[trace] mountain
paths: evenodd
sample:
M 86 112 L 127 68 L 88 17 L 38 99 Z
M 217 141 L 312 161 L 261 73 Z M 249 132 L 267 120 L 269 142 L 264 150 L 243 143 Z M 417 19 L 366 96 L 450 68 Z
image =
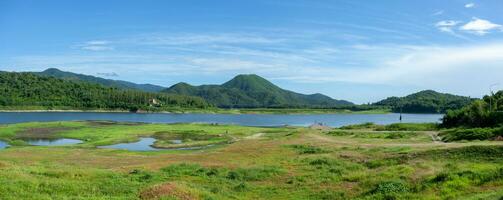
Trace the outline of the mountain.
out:
M 204 100 L 198 97 L 191 97 L 187 96 L 145 92 L 138 90 L 126 90 L 103 86 L 99 84 L 91 83 L 80 81 L 73 81 L 51 77 L 37 75 L 30 73 L 0 72 L 0 108 L 29 109 L 77 109 L 81 110 L 94 109 L 127 110 L 138 110 L 161 111 L 182 108 L 205 108 L 210 106 Z
M 403 97 L 390 97 L 380 101 L 371 105 L 382 106 L 386 106 L 392 108 L 393 112 L 415 113 L 444 113 L 448 110 L 458 109 L 471 103 L 474 99 L 467 97 L 449 94 L 445 93 L 441 93 L 431 90 L 425 90 Z
M 140 90 L 148 92 L 158 92 L 166 88 L 161 86 L 149 84 L 138 84 L 130 82 L 118 80 L 105 79 L 103 78 L 87 75 L 80 74 L 69 72 L 62 71 L 58 69 L 54 68 L 50 68 L 42 72 L 32 72 L 35 74 L 42 76 L 46 76 L 76 81 L 81 81 L 100 84 L 104 86 L 111 87 L 116 87 L 122 89 L 133 89 Z
M 323 108 L 341 106 L 353 105 L 353 103 L 342 100 L 336 100 L 321 94 L 317 94 L 305 95 L 282 89 L 265 79 L 257 75 L 252 74 L 250 75 L 238 75 L 231 80 L 221 85 L 208 85 L 194 86 L 181 82 L 161 91 L 165 93 L 188 95 L 201 97 L 210 103 L 223 108 L 287 108 Z

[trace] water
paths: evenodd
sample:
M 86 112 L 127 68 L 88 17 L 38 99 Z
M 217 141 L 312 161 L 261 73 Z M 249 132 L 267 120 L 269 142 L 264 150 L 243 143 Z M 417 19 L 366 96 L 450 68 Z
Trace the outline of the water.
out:
M 281 126 L 285 125 L 302 126 L 308 126 L 314 123 L 323 123 L 329 126 L 336 127 L 346 125 L 370 122 L 378 124 L 390 124 L 399 122 L 399 114 L 395 113 L 383 114 L 294 114 L 290 115 L 282 114 L 181 114 L 159 113 L 130 113 L 76 112 L 0 112 L 0 124 L 5 124 L 37 121 L 41 122 L 54 121 L 94 120 L 105 120 L 125 122 L 165 123 L 208 123 L 231 124 L 250 126 Z M 429 122 L 438 122 L 443 115 L 439 114 L 402 114 L 403 119 L 402 122 L 418 123 Z
M 64 138 L 60 139 L 30 139 L 25 141 L 31 145 L 40 146 L 53 146 L 70 145 L 82 143 L 83 141 L 75 139 L 71 139 Z
M 8 147 L 9 146 L 6 142 L 0 141 L 0 149 L 3 149 Z
M 176 144 L 181 144 L 184 142 L 181 140 L 177 139 L 175 140 L 170 140 L 171 143 Z
M 122 143 L 106 146 L 101 146 L 98 148 L 116 149 L 120 149 L 132 151 L 154 151 L 163 150 L 167 150 L 169 149 L 157 148 L 151 146 L 155 143 L 156 139 L 155 138 L 147 137 L 143 137 L 145 138 L 140 138 L 140 141 L 131 143 Z M 176 148 L 171 148 L 168 150 L 197 150 L 206 148 L 214 146 L 215 145 L 207 145 L 205 146 L 184 147 Z M 180 144 L 183 142 L 180 140 L 172 140 L 170 141 L 176 144 Z
M 147 138 L 140 138 L 140 141 L 132 143 L 122 143 L 106 146 L 100 146 L 99 148 L 119 149 L 121 149 L 133 151 L 152 151 L 159 150 L 161 149 L 152 147 L 156 140 L 155 138 L 145 137 Z

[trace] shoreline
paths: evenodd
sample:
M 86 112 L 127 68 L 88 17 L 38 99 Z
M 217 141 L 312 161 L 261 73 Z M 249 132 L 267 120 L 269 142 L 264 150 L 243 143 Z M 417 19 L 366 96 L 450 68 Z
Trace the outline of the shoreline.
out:
M 31 110 L 27 109 L 0 109 L 0 113 L 31 113 L 29 112 L 38 113 L 62 113 L 66 112 L 85 113 L 123 113 L 150 114 L 154 114 L 158 113 L 163 114 L 233 114 L 237 115 L 242 114 L 294 114 L 292 115 L 299 114 L 388 114 L 393 112 L 386 110 L 374 110 L 354 111 L 342 109 L 276 109 L 258 108 L 256 109 L 226 109 L 204 110 L 205 109 L 197 110 L 184 110 L 162 111 L 143 111 L 133 112 L 126 110 L 93 110 L 63 109 L 35 109 Z

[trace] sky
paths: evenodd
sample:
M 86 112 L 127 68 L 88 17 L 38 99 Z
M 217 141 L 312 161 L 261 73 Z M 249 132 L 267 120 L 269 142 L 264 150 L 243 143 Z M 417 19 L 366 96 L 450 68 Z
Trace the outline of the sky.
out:
M 217 0 L 207 1 L 185 0 L 181 1 L 163 0 L 131 1 L 114 0 L 54 1 L 0 0 L 0 71 L 40 71 L 51 68 L 113 79 L 156 84 L 168 87 L 182 81 L 195 85 L 208 84 L 221 84 L 239 74 L 257 74 L 286 89 L 304 93 L 322 93 L 337 99 L 343 99 L 358 103 L 374 102 L 389 96 L 401 96 L 427 89 L 480 98 L 491 90 L 503 89 L 503 0 L 451 0 L 447 1 L 429 0 L 387 0 L 379 1 L 357 0 L 253 0 L 227 1 Z

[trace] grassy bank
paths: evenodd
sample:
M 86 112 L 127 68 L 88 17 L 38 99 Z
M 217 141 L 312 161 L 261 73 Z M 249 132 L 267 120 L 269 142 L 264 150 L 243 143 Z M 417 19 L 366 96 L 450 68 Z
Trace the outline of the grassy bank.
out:
M 452 142 L 446 143 L 432 138 L 439 132 L 435 125 L 427 124 L 413 124 L 378 126 L 369 124 L 335 129 L 318 130 L 296 127 L 266 128 L 200 124 L 157 124 L 121 123 L 95 121 L 91 122 L 59 122 L 0 125 L 0 140 L 7 141 L 12 146 L 0 151 L 0 199 L 309 199 L 500 199 L 503 195 L 503 146 L 503 142 L 495 141 Z M 161 145 L 171 145 L 170 140 L 179 139 L 188 145 L 214 143 L 214 147 L 197 150 L 166 150 L 151 152 L 134 152 L 125 150 L 101 149 L 96 146 L 136 141 L 141 137 L 155 137 Z M 83 140 L 83 144 L 55 147 L 29 146 L 23 139 L 38 136 L 53 138 L 71 138 Z

